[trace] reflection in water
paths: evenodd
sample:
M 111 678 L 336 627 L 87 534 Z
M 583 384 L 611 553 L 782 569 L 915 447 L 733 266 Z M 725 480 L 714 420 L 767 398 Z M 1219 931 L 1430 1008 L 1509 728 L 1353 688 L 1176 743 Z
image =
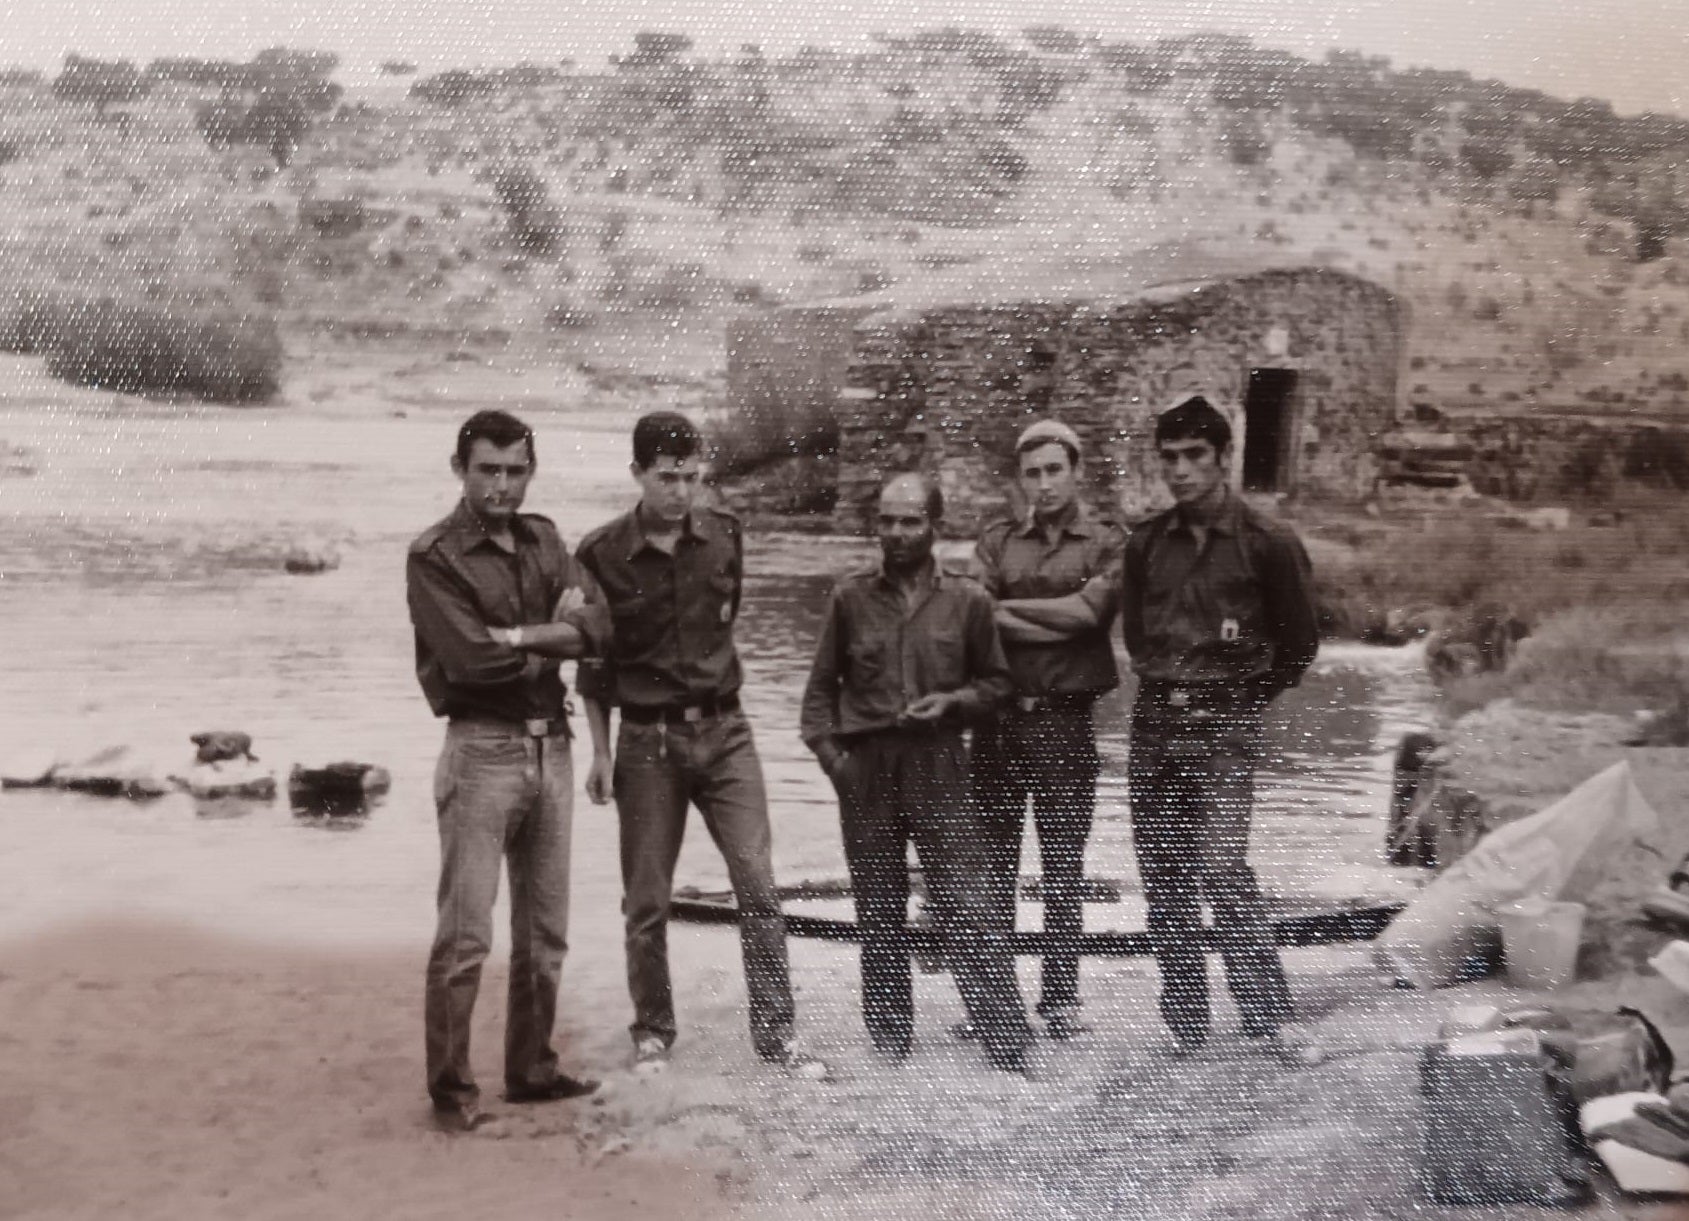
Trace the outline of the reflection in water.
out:
M 10 716 L 0 726 L 8 747 L 53 746 L 79 753 L 118 742 L 186 755 L 188 734 L 212 722 L 251 733 L 257 753 L 284 773 L 292 760 L 369 759 L 392 772 L 390 797 L 361 817 L 296 817 L 286 801 L 211 808 L 178 793 L 144 804 L 36 790 L 0 794 L 0 858 L 13 865 L 0 897 L 0 934 L 99 911 L 148 912 L 303 940 L 422 943 L 430 926 L 438 856 L 430 780 L 442 733 L 417 692 L 403 590 L 403 558 L 408 539 L 449 510 L 457 493 L 446 463 L 463 407 L 375 419 L 316 406 L 229 411 L 143 405 L 130 415 L 85 392 L 43 387 L 40 399 L 1 401 L 4 439 L 41 455 L 36 477 L 0 481 L 0 613 L 8 627 Z M 1284 697 L 1271 725 L 1272 761 L 1262 776 L 1254 855 L 1267 886 L 1283 892 L 1347 895 L 1390 891 L 1381 853 L 1389 755 L 1402 731 L 1423 724 L 1428 694 L 1409 656 L 1333 645 L 1299 690 Z M 861 541 L 752 537 L 747 594 L 739 635 L 747 679 L 743 697 L 765 766 L 781 881 L 843 877 L 834 795 L 797 736 L 798 704 L 831 575 L 859 569 L 873 554 Z M 553 516 L 569 541 L 629 505 L 625 418 L 527 410 L 542 447 L 529 507 Z M 1126 697 L 1116 693 L 1098 708 L 1105 773 L 1087 872 L 1122 882 L 1128 902 L 1088 907 L 1092 927 L 1132 927 L 1136 884 L 1125 812 Z M 614 928 L 617 884 L 614 815 L 577 797 L 574 912 L 578 928 Z M 308 533 L 340 541 L 342 568 L 306 578 L 280 572 L 283 544 Z M 697 827 L 682 852 L 678 877 L 708 890 L 726 885 L 720 858 Z M 1029 834 L 1027 871 L 1036 873 L 1036 844 Z

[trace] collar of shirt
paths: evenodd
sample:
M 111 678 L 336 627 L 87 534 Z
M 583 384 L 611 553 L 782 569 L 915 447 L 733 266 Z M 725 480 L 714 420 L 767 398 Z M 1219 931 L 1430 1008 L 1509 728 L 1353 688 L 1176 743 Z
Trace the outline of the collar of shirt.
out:
M 642 525 L 639 505 L 624 516 L 620 532 L 627 560 L 631 561 L 643 551 L 648 549 L 663 554 L 669 554 L 651 543 Z M 678 541 L 694 543 L 708 542 L 719 537 L 718 529 L 708 515 L 690 510 L 682 525 Z
M 1211 534 L 1233 536 L 1240 532 L 1244 505 L 1241 498 L 1227 486 L 1225 500 L 1209 521 L 1202 523 Z M 1193 534 L 1190 523 L 1179 509 L 1175 508 L 1170 517 L 1168 531 Z
M 1089 538 L 1095 533 L 1096 527 L 1094 520 L 1084 504 L 1076 500 L 1057 521 L 1058 534 L 1081 538 Z M 1038 521 L 1035 511 L 1029 510 L 1017 533 L 1026 538 L 1044 537 L 1044 526 Z
M 935 559 L 929 557 L 914 585 L 919 598 L 924 599 L 925 595 L 946 588 L 952 579 L 949 575 L 943 572 L 942 567 Z M 886 573 L 883 564 L 876 571 L 876 584 L 880 589 L 894 593 L 901 593 L 901 586 Z
M 469 506 L 466 501 L 460 500 L 448 521 L 449 532 L 459 548 L 466 552 L 485 545 L 510 554 L 512 550 L 505 547 L 489 533 L 481 519 Z M 517 514 L 512 514 L 511 525 L 513 540 L 520 545 L 535 542 L 535 536 L 530 526 Z

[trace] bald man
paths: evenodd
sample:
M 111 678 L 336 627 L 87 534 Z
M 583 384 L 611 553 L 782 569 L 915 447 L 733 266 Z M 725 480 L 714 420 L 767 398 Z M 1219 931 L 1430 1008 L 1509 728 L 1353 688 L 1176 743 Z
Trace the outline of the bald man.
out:
M 931 553 L 944 502 L 938 487 L 919 475 L 898 475 L 885 482 L 877 505 L 876 526 L 883 559 L 878 568 L 841 581 L 828 606 L 803 702 L 801 733 L 835 786 L 862 943 L 862 1000 L 865 1023 L 880 1054 L 900 1062 L 910 1053 L 914 1012 L 907 923 L 907 845 L 913 840 L 967 1015 L 994 1067 L 1024 1074 L 1031 1033 L 1010 957 L 1007 926 L 993 904 L 986 837 L 970 798 L 962 731 L 1009 695 L 1012 683 L 987 593 L 972 580 L 942 572 Z

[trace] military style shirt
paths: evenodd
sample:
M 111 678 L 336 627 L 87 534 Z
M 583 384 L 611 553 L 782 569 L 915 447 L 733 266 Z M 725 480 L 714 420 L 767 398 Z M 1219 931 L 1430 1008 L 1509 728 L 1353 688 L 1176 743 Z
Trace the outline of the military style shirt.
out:
M 1003 645 L 1018 693 L 1029 695 L 1100 693 L 1118 686 L 1118 674 L 1108 632 L 1118 607 L 1120 568 L 1127 533 L 1118 523 L 1092 515 L 1083 505 L 1077 505 L 1048 531 L 1033 515 L 995 520 L 984 528 L 975 551 L 980 579 L 988 593 L 999 600 L 1053 598 L 1080 592 L 1092 578 L 1103 575 L 1096 627 L 1057 643 L 1035 643 L 1004 639 Z
M 561 716 L 565 692 L 556 661 L 527 654 L 493 639 L 488 629 L 548 622 L 564 589 L 580 587 L 589 599 L 588 607 L 567 617 L 587 636 L 589 649 L 602 649 L 609 635 L 609 620 L 595 586 L 567 551 L 553 522 L 537 514 L 518 514 L 512 521 L 513 550 L 492 539 L 472 510 L 461 501 L 451 514 L 416 538 L 409 547 L 406 569 L 407 600 L 414 629 L 417 678 L 435 715 L 453 717 L 478 715 L 513 721 Z
M 898 588 L 879 570 L 846 578 L 835 588 L 824 617 L 814 662 L 803 697 L 800 729 L 804 740 L 825 763 L 839 750 L 836 739 L 896 726 L 905 707 L 931 692 L 959 694 L 958 720 L 974 720 L 1007 697 L 1013 686 L 994 621 L 992 600 L 974 580 L 945 573 L 932 564 L 913 602 L 906 602 Z
M 649 543 L 635 509 L 590 532 L 579 544 L 576 556 L 602 587 L 614 628 L 603 662 L 582 664 L 578 679 L 582 694 L 607 704 L 663 709 L 736 694 L 741 684 L 741 667 L 732 632 L 740 608 L 743 574 L 743 534 L 738 518 L 710 507 L 692 509 L 671 555 Z
M 1135 669 L 1143 678 L 1180 683 L 1257 681 L 1272 689 L 1295 685 L 1317 652 L 1318 636 L 1310 563 L 1303 545 L 1288 526 L 1256 511 L 1231 492 L 1201 548 L 1175 507 L 1134 530 L 1126 546 L 1122 608 L 1123 635 Z

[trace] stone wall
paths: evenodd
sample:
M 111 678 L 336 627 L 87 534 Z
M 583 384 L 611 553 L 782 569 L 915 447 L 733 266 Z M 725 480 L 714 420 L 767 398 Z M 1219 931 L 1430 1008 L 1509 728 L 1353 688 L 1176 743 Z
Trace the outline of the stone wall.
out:
M 1603 499 L 1621 483 L 1630 482 L 1689 489 L 1689 426 L 1681 422 L 1653 421 L 1539 411 L 1530 414 L 1480 415 L 1447 415 L 1437 426 L 1465 443 L 1467 480 L 1476 492 L 1518 501 Z
M 1372 491 L 1375 441 L 1394 425 L 1402 320 L 1395 298 L 1378 286 L 1340 273 L 1307 269 L 1269 272 L 1147 294 L 1131 301 L 953 307 L 916 314 L 870 314 L 859 322 L 840 404 L 840 483 L 836 525 L 849 531 L 862 528 L 884 472 L 918 468 L 938 471 L 950 505 L 948 531 L 966 535 L 1009 505 L 1012 439 L 1029 420 L 1048 413 L 1075 427 L 1087 446 L 1086 496 L 1099 506 L 1135 519 L 1165 503 L 1151 444 L 1154 414 L 1185 394 L 1203 391 L 1231 416 L 1237 438 L 1232 459 L 1241 465 L 1245 439 L 1242 408 L 1251 368 L 1286 368 L 1298 372 L 1283 490 L 1296 494 L 1360 497 Z M 1028 353 L 1039 344 L 1056 352 L 1055 385 L 1047 407 L 1029 406 L 1022 398 L 1020 374 Z

